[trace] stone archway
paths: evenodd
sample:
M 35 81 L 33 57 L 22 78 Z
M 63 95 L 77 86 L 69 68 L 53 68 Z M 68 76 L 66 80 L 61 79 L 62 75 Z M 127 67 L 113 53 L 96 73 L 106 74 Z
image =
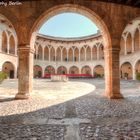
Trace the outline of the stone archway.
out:
M 98 77 L 99 77 L 103 78 L 104 76 L 104 70 L 103 66 L 99 65 L 98 65 L 94 67 L 93 74 L 95 78 Z
M 130 62 L 126 62 L 122 64 L 121 67 L 121 78 L 123 79 L 127 79 L 125 80 L 129 79 L 132 79 L 133 78 L 132 74 L 133 76 L 132 66 Z
M 32 71 L 27 69 L 34 66 L 33 65 L 32 62 L 34 61 L 29 59 L 33 59 L 32 55 L 35 41 L 36 37 L 38 31 L 45 21 L 46 21 L 51 17 L 57 14 L 59 14 L 65 12 L 75 12 L 83 15 L 87 17 L 93 21 L 98 27 L 100 30 L 103 37 L 103 44 L 105 48 L 104 47 L 105 61 L 105 94 L 107 97 L 112 99 L 115 98 L 115 99 L 122 98 L 122 96 L 120 93 L 120 88 L 119 69 L 119 47 L 114 46 L 118 43 L 116 43 L 112 48 L 112 44 L 110 34 L 106 24 L 105 25 L 105 21 L 96 13 L 92 10 L 86 7 L 74 4 L 63 4 L 61 5 L 55 6 L 47 10 L 45 11 L 47 12 L 42 13 L 34 23 L 34 24 L 30 32 L 30 47 L 22 48 L 19 49 L 19 55 L 21 52 L 21 56 L 23 56 L 23 52 L 28 52 L 29 57 L 27 58 L 30 60 L 27 60 L 23 61 L 29 65 L 25 71 L 29 71 L 27 75 L 30 75 L 28 76 L 29 78 L 28 83 L 26 82 L 26 84 L 30 85 L 29 88 L 24 90 L 24 94 L 23 92 L 23 88 L 21 86 L 22 91 L 22 95 L 20 97 L 20 87 L 19 90 L 19 96 L 16 97 L 19 98 L 28 98 L 29 93 L 32 91 L 32 79 L 31 81 L 32 75 Z M 19 77 L 19 81 L 28 81 L 24 78 L 22 77 Z M 30 61 L 31 63 L 29 64 L 28 62 Z M 115 66 L 114 68 L 114 64 L 115 62 Z M 22 65 L 21 62 L 20 65 Z M 22 71 L 24 71 L 23 68 Z M 27 92 L 27 96 L 26 94 Z
M 82 74 L 92 75 L 91 74 L 91 68 L 88 66 L 84 66 L 83 68 L 82 66 L 81 73 Z
M 67 68 L 63 66 L 59 66 L 61 67 L 58 67 L 57 72 L 57 74 L 67 74 Z
M 45 75 L 47 74 L 52 75 L 50 74 L 55 74 L 55 68 L 52 66 L 47 66 L 45 69 L 45 73 L 44 71 Z
M 79 74 L 79 68 L 75 66 L 71 66 L 73 67 L 70 67 L 69 72 L 69 74 Z
M 15 69 L 14 64 L 10 63 L 12 62 L 7 61 L 3 63 L 2 67 L 2 71 L 7 74 L 8 78 L 12 79 L 16 76 L 14 75 L 15 73 Z
M 138 78 L 137 77 L 140 73 L 140 59 L 137 61 L 136 62 L 134 66 L 133 74 L 133 78 L 134 80 Z
M 42 70 L 41 66 L 37 65 L 35 65 L 34 68 L 34 78 L 41 78 L 42 76 Z

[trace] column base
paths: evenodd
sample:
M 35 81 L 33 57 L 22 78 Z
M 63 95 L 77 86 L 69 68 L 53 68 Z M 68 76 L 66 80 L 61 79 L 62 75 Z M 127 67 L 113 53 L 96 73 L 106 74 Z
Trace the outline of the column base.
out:
M 28 94 L 18 93 L 17 95 L 16 93 L 15 99 L 22 99 L 20 100 L 28 99 L 30 95 Z
M 123 95 L 120 93 L 114 93 L 116 94 L 112 93 L 110 94 L 108 93 L 104 93 L 104 96 L 110 99 L 124 99 Z

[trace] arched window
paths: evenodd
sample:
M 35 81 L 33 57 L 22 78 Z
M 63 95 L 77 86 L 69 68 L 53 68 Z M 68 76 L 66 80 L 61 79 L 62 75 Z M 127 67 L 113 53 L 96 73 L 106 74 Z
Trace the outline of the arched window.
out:
M 132 37 L 130 33 L 128 33 L 126 43 L 126 48 L 127 54 L 131 54 L 132 52 Z
M 125 55 L 125 41 L 123 37 L 121 37 L 120 48 L 120 55 Z
M 10 37 L 9 44 L 10 42 L 9 49 L 9 53 L 11 54 L 15 54 L 15 40 L 12 34 Z
M 7 49 L 8 44 L 6 43 L 8 43 L 7 39 L 7 35 L 5 31 L 3 31 L 2 36 L 2 52 L 7 53 L 8 50 Z
M 140 42 L 139 38 L 140 38 L 139 34 L 139 30 L 137 29 L 134 36 L 134 50 L 137 51 L 139 50 L 139 40 Z

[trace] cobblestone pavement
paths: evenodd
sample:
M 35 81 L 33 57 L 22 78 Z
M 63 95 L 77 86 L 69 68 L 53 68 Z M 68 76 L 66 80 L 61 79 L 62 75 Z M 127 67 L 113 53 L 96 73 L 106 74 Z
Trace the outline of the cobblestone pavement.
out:
M 48 80 L 40 79 L 42 80 L 34 80 L 34 91 L 31 96 L 29 100 L 14 100 L 14 97 L 17 92 L 17 80 L 6 80 L 0 87 L 0 140 L 67 140 L 140 140 L 140 84 L 136 81 L 121 81 L 121 92 L 125 98 L 122 100 L 109 100 L 103 96 L 104 90 L 104 79 L 79 79 L 71 80 L 68 82 L 51 82 Z

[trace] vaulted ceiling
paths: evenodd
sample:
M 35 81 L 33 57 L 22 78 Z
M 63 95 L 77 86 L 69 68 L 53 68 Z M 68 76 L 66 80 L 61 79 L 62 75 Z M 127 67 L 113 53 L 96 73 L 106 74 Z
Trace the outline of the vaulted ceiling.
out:
M 126 5 L 137 7 L 139 7 L 140 9 L 140 0 L 95 0 L 98 1 L 109 2 L 121 4 Z
M 115 3 L 125 5 L 127 5 L 140 8 L 140 0 L 93 0 L 96 1 L 108 2 Z M 41 1 L 39 0 L 19 0 L 20 1 Z M 10 1 L 8 0 L 3 0 L 6 1 Z M 17 0 L 13 0 L 13 1 L 17 1 Z M 71 0 L 74 1 L 76 0 Z M 47 0 L 43 0 L 45 1 Z M 56 0 L 56 1 L 57 1 L 58 0 Z M 87 0 L 85 0 L 85 1 L 86 1 Z

